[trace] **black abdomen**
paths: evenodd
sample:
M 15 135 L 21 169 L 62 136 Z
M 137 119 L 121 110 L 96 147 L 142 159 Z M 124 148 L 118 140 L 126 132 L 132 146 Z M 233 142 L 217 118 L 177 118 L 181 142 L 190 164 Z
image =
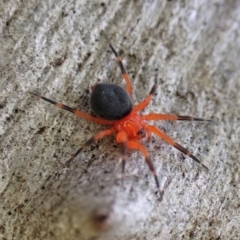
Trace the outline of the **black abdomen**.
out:
M 117 85 L 113 84 L 96 84 L 90 98 L 90 104 L 93 111 L 96 115 L 104 119 L 113 120 L 118 120 L 124 117 L 131 112 L 132 108 L 132 104 L 131 99 L 128 93 L 121 87 Z

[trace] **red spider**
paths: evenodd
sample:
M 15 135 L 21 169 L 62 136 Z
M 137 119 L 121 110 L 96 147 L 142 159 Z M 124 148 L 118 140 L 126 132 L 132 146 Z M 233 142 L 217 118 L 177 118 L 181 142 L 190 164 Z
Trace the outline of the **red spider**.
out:
M 99 117 L 94 117 L 78 110 L 67 106 L 61 103 L 54 101 L 32 92 L 30 93 L 58 107 L 73 113 L 79 117 L 98 124 L 109 125 L 108 129 L 100 131 L 83 144 L 71 158 L 67 162 L 73 161 L 82 150 L 103 137 L 115 134 L 116 136 L 116 142 L 120 145 L 122 166 L 122 173 L 124 173 L 127 151 L 129 149 L 139 150 L 143 155 L 154 177 L 160 196 L 162 196 L 162 191 L 160 191 L 158 178 L 153 164 L 145 147 L 141 144 L 140 139 L 148 137 L 149 139 L 152 133 L 153 133 L 163 140 L 191 158 L 207 170 L 209 169 L 198 159 L 191 153 L 173 140 L 157 127 L 153 125 L 148 125 L 147 120 L 176 120 L 199 121 L 212 121 L 188 116 L 181 116 L 169 114 L 151 113 L 142 116 L 139 112 L 145 108 L 150 103 L 152 96 L 155 92 L 157 87 L 157 80 L 156 78 L 153 86 L 150 91 L 149 95 L 141 102 L 134 106 L 133 107 L 131 98 L 132 92 L 132 88 L 130 79 L 123 65 L 120 57 L 108 39 L 106 38 L 109 46 L 113 52 L 115 56 L 122 73 L 122 75 L 126 83 L 126 90 L 119 86 L 114 84 L 97 84 L 93 86 L 90 100 L 91 110 Z

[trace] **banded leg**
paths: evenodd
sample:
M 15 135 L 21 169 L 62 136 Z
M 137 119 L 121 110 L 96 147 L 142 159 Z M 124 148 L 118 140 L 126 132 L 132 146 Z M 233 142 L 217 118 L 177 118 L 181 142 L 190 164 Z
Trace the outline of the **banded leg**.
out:
M 131 97 L 132 95 L 132 88 L 130 78 L 127 73 L 123 65 L 121 58 L 117 52 L 114 48 L 110 41 L 104 33 L 103 32 L 104 37 L 105 37 L 108 44 L 110 48 L 114 54 L 116 58 L 116 60 L 121 70 L 122 74 L 123 77 L 126 83 L 126 90 Z
M 119 131 L 116 136 L 116 140 L 120 145 L 121 156 L 122 168 L 122 177 L 123 177 L 125 169 L 125 166 L 127 154 L 127 143 L 126 145 L 127 140 L 127 136 L 126 132 L 122 130 L 123 131 Z
M 155 78 L 154 84 L 150 91 L 148 96 L 141 102 L 139 103 L 134 107 L 133 111 L 137 112 L 145 108 L 150 102 L 154 93 L 155 93 L 157 86 L 157 78 Z
M 177 143 L 164 133 L 159 129 L 156 127 L 152 125 L 144 124 L 144 128 L 148 131 L 149 131 L 155 134 L 160 138 L 164 140 L 166 142 L 174 147 L 186 155 L 190 157 L 199 164 L 207 170 L 209 170 L 203 163 L 191 153 L 186 149 Z
M 37 97 L 42 99 L 54 105 L 59 108 L 61 108 L 70 112 L 71 112 L 79 117 L 80 117 L 92 122 L 105 125 L 110 125 L 114 123 L 112 121 L 99 118 L 92 117 L 92 116 L 78 110 L 67 106 L 59 102 L 54 101 L 43 96 L 36 94 L 38 93 L 28 92 L 31 94 L 37 96 Z
M 66 163 L 66 165 L 70 163 L 70 162 L 74 160 L 81 151 L 95 142 L 100 139 L 106 136 L 112 135 L 115 131 L 114 128 L 109 128 L 111 129 L 107 129 L 99 132 L 92 137 L 81 146 L 76 152 Z
M 163 194 L 163 193 L 160 189 L 160 187 L 157 175 L 155 169 L 155 168 L 152 162 L 146 149 L 139 141 L 135 140 L 132 140 L 127 142 L 127 146 L 130 150 L 131 149 L 139 150 L 145 158 L 145 160 L 147 163 L 151 172 L 154 177 L 156 184 L 160 197 L 161 198 Z
M 201 121 L 212 122 L 212 120 L 210 119 L 205 119 L 199 118 L 188 116 L 184 116 L 169 114 L 161 114 L 155 113 L 152 113 L 142 116 L 144 120 L 175 120 L 192 121 Z

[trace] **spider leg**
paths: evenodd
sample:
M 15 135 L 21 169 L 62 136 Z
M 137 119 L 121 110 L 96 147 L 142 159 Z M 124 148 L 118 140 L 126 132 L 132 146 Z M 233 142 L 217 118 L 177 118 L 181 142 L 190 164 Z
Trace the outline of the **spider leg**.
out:
M 157 78 L 155 78 L 154 83 L 154 84 L 151 89 L 148 96 L 141 102 L 136 105 L 133 110 L 133 111 L 137 112 L 145 108 L 150 102 L 154 93 L 155 93 L 157 86 Z
M 145 120 L 175 120 L 192 121 L 203 121 L 212 122 L 212 120 L 210 119 L 205 119 L 199 118 L 188 116 L 184 116 L 168 114 L 161 114 L 155 113 L 151 113 L 143 116 L 141 117 Z
M 126 143 L 122 143 L 120 144 L 121 154 L 122 169 L 122 174 L 123 176 L 125 171 L 125 167 L 127 152 L 127 147 Z
M 127 73 L 123 65 L 121 58 L 117 52 L 114 48 L 107 36 L 103 33 L 104 37 L 105 37 L 108 44 L 110 48 L 114 54 L 116 58 L 116 60 L 121 70 L 122 74 L 123 77 L 126 82 L 126 90 L 131 97 L 132 95 L 132 88 L 130 80 L 130 78 Z
M 131 149 L 139 150 L 145 158 L 146 161 L 152 174 L 154 177 L 158 191 L 160 195 L 161 198 L 163 193 L 160 189 L 160 187 L 158 179 L 155 168 L 153 164 L 145 147 L 137 140 L 131 140 L 127 142 L 127 146 L 130 150 Z
M 115 132 L 114 128 L 110 128 L 110 129 L 103 130 L 99 132 L 92 137 L 81 146 L 75 153 L 66 163 L 67 164 L 68 164 L 75 159 L 80 152 L 84 149 L 92 144 L 98 140 L 106 136 L 108 136 L 114 133 Z
M 199 164 L 207 170 L 209 170 L 203 163 L 191 153 L 186 149 L 177 143 L 164 133 L 159 129 L 156 127 L 152 125 L 144 124 L 144 128 L 148 131 L 149 131 L 155 134 L 160 138 L 164 140 L 166 142 L 174 147 L 186 155 L 190 157 Z
M 37 96 L 37 97 L 42 99 L 58 107 L 68 111 L 71 112 L 79 117 L 83 118 L 89 121 L 100 124 L 107 125 L 113 124 L 113 122 L 111 121 L 99 118 L 92 117 L 92 116 L 78 110 L 67 106 L 59 102 L 56 102 L 52 100 L 38 94 L 33 92 L 28 92 L 31 94 Z
M 122 130 L 117 133 L 116 138 L 117 143 L 121 144 L 120 145 L 121 156 L 122 168 L 122 175 L 124 175 L 125 167 L 127 152 L 127 144 L 126 146 L 127 139 L 127 134 L 126 132 Z

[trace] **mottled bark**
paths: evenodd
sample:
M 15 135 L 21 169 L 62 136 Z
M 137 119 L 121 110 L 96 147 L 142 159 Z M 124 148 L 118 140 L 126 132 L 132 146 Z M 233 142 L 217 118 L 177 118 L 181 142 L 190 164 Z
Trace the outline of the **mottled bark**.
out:
M 240 103 L 240 2 L 236 0 L 197 1 L 126 1 L 46 0 L 40 1 L 2 1 L 0 5 L 0 181 L 0 239 L 72 239 L 126 240 L 191 239 L 239 239 L 240 233 L 239 187 Z M 207 172 L 190 159 L 154 136 L 151 141 L 144 143 L 155 165 L 164 193 L 162 203 L 157 200 L 155 182 L 141 154 L 129 150 L 124 180 L 121 186 L 120 150 L 110 136 L 85 150 L 68 166 L 64 165 L 70 157 L 87 139 L 104 127 L 86 121 L 30 95 L 29 91 L 37 92 L 50 98 L 89 113 L 89 88 L 96 82 L 110 82 L 124 86 L 120 70 L 104 37 L 99 33 L 103 30 L 122 57 L 125 66 L 132 80 L 134 104 L 141 101 L 149 92 L 153 83 L 156 69 L 159 75 L 159 86 L 152 102 L 145 112 L 173 113 L 214 119 L 214 124 L 194 122 L 155 122 L 156 125 L 199 158 L 211 171 Z

